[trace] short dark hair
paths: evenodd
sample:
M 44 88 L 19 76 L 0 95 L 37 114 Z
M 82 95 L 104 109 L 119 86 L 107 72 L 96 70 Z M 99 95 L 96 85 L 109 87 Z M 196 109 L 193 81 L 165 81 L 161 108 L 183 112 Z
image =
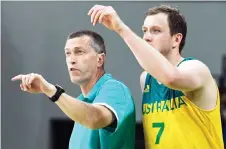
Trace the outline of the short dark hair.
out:
M 175 35 L 177 33 L 182 33 L 183 36 L 181 42 L 179 46 L 179 52 L 181 53 L 182 50 L 185 44 L 186 37 L 187 31 L 187 24 L 185 18 L 177 8 L 172 8 L 171 6 L 167 5 L 159 5 L 161 6 L 154 7 L 149 9 L 147 13 L 146 12 L 146 17 L 152 15 L 154 15 L 159 13 L 163 13 L 167 15 L 168 16 L 168 20 L 170 31 L 171 36 Z
M 81 31 L 74 32 L 69 35 L 67 39 L 72 39 L 78 37 L 86 36 L 90 37 L 91 40 L 90 45 L 91 46 L 95 49 L 96 52 L 100 54 L 100 53 L 104 53 L 106 56 L 106 53 L 105 44 L 103 39 L 100 34 L 97 33 L 93 31 L 87 30 L 79 30 Z

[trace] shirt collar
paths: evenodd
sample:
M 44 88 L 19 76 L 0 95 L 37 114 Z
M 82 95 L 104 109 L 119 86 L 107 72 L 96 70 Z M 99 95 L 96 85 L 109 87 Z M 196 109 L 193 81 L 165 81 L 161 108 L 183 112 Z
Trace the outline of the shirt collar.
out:
M 100 88 L 103 84 L 105 82 L 110 79 L 112 79 L 112 75 L 107 73 L 106 73 L 100 78 L 99 79 L 96 83 L 92 88 L 88 94 L 87 93 L 87 97 L 83 97 L 85 96 L 82 94 L 80 94 L 78 98 L 81 100 L 82 100 L 89 103 L 93 102 L 94 98 L 95 100 L 96 94 L 99 90 Z

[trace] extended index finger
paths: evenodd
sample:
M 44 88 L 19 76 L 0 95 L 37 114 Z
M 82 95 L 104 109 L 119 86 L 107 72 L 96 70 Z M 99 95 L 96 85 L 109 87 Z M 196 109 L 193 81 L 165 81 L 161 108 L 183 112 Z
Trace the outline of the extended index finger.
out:
M 19 74 L 21 75 L 18 75 L 12 78 L 11 80 L 14 81 L 18 80 L 22 80 L 22 76 L 24 75 Z

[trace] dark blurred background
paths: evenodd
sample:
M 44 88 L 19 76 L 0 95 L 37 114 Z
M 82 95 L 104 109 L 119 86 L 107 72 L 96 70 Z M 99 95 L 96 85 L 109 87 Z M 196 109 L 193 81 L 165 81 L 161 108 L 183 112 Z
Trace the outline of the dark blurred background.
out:
M 1 89 L 2 96 L 1 105 L 2 111 L 1 119 L 2 149 L 67 149 L 73 123 L 56 105 L 52 103 L 44 95 L 31 95 L 20 91 L 19 84 L 11 81 L 11 77 L 23 72 L 23 74 L 33 72 L 42 74 L 48 81 L 54 84 L 59 84 L 65 88 L 67 93 L 75 97 L 80 94 L 80 88 L 72 84 L 70 81 L 65 62 L 64 51 L 64 47 L 67 36 L 72 32 L 84 29 L 89 29 L 100 33 L 105 39 L 107 50 L 107 60 L 105 65 L 106 71 L 110 73 L 116 78 L 125 83 L 130 89 L 134 97 L 136 105 L 137 127 L 136 134 L 136 149 L 144 149 L 143 132 L 141 118 L 141 94 L 139 82 L 139 77 L 142 70 L 132 53 L 122 39 L 115 33 L 98 24 L 97 26 L 93 27 L 87 14 L 88 10 L 95 4 L 112 5 L 116 10 L 123 21 L 135 32 L 142 37 L 141 27 L 143 23 L 145 13 L 149 8 L 162 3 L 178 7 L 186 18 L 188 26 L 187 42 L 183 51 L 183 57 L 192 56 L 202 61 L 209 67 L 219 86 L 221 95 L 221 99 L 222 123 L 226 123 L 226 56 L 226 21 L 225 17 L 226 11 L 226 2 L 131 2 L 76 2 L 70 1 L 66 2 L 48 1 L 30 2 L 2 1 L 1 6 Z M 222 132 L 226 132 L 224 126 Z

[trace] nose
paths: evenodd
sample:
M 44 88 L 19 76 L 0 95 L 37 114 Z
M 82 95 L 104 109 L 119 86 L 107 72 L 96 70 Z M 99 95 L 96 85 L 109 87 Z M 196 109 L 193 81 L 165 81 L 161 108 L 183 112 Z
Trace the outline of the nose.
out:
M 75 64 L 75 61 L 73 61 L 69 62 L 73 65 Z
M 148 42 L 152 42 L 153 40 L 152 36 L 150 35 L 152 34 L 146 33 L 145 33 L 143 37 L 144 40 Z
M 77 61 L 75 57 L 70 56 L 70 57 L 67 58 L 67 62 L 71 65 L 72 65 L 76 64 L 76 60 Z

